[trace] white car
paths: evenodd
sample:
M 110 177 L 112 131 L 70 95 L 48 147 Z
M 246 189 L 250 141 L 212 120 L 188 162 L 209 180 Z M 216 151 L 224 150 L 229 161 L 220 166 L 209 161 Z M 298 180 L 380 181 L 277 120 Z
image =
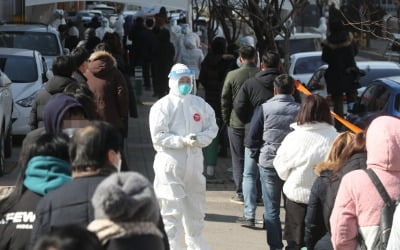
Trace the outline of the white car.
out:
M 12 82 L 11 81 L 6 74 L 4 74 L 0 69 L 0 177 L 4 174 L 5 167 L 5 163 L 4 159 L 11 156 L 12 146 L 11 134 L 13 101 L 10 87 Z M 0 68 L 2 68 L 3 63 L 0 59 Z
M 289 50 L 290 51 L 285 51 L 284 41 L 284 37 L 280 34 L 279 34 L 274 38 L 276 42 L 278 49 L 279 52 L 282 57 L 285 53 L 286 52 L 290 55 L 301 52 L 318 51 L 322 50 L 321 49 L 322 34 L 318 33 L 312 33 L 304 32 L 306 33 L 297 32 L 295 33 L 290 35 L 290 46 Z
M 46 82 L 48 78 L 48 72 L 45 60 L 39 51 L 11 48 L 0 48 L 0 57 L 1 67 L 8 76 L 12 82 L 11 89 L 14 102 L 14 107 L 12 115 L 13 124 L 12 127 L 12 135 L 25 135 L 30 131 L 29 122 L 29 118 L 32 106 L 32 103 L 37 93 L 43 86 L 44 82 Z
M 314 52 L 303 52 L 292 54 L 290 57 L 290 64 L 288 74 L 294 78 L 295 80 L 299 80 L 302 84 L 308 83 L 311 77 L 316 70 L 321 66 L 325 64 L 321 59 L 322 51 L 316 51 Z

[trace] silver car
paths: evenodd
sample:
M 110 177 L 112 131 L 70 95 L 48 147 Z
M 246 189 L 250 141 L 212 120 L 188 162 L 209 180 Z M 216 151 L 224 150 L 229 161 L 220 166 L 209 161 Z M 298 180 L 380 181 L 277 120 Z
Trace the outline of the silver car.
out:
M 12 147 L 11 132 L 11 125 L 12 127 L 11 117 L 13 106 L 13 101 L 11 92 L 10 88 L 11 84 L 11 80 L 0 70 L 0 177 L 4 174 L 5 167 L 5 163 L 4 159 L 11 156 Z M 1 66 L 1 59 L 0 64 Z
M 45 59 L 49 69 L 51 69 L 53 59 L 57 56 L 68 54 L 68 49 L 63 49 L 60 39 L 58 31 L 51 26 L 43 24 L 37 23 L 8 23 L 4 24 L 0 24 L 0 47 L 15 48 L 19 48 L 39 51 L 43 55 Z
M 12 130 L 12 135 L 25 135 L 30 131 L 29 122 L 29 118 L 32 107 L 32 103 L 37 93 L 43 86 L 44 82 L 46 82 L 48 78 L 47 66 L 42 56 L 39 51 L 10 48 L 0 48 L 0 67 L 8 76 L 12 82 L 11 89 L 14 101 L 14 108 L 12 116 L 13 123 Z

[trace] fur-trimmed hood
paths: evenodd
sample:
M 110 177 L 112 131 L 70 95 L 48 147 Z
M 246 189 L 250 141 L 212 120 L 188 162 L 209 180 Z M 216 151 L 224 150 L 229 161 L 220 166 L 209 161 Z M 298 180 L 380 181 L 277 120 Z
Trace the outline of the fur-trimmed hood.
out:
M 111 68 L 116 67 L 117 67 L 117 63 L 115 58 L 109 52 L 103 51 L 97 51 L 93 53 L 92 53 L 90 57 L 89 58 L 89 63 L 88 70 L 92 72 L 94 75 L 101 74 L 104 72 L 108 72 Z
M 353 41 L 353 37 L 352 33 L 348 32 L 339 32 L 328 36 L 328 38 L 322 42 L 323 46 L 327 46 L 333 49 L 343 48 L 351 45 Z

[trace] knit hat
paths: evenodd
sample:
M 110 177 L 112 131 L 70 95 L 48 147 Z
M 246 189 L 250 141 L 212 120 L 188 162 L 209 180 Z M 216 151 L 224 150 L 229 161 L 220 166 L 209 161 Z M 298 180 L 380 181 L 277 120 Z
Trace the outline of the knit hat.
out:
M 56 133 L 62 131 L 61 123 L 66 112 L 71 108 L 78 107 L 82 108 L 83 113 L 84 112 L 84 108 L 75 98 L 68 96 L 64 94 L 56 94 L 49 100 L 44 109 L 44 126 L 47 133 Z
M 133 172 L 125 172 L 123 173 L 114 173 L 101 182 L 96 189 L 91 201 L 94 208 L 95 216 L 96 219 L 108 219 L 117 222 L 130 222 L 134 221 L 139 222 L 151 222 L 158 223 L 159 219 L 159 208 L 153 188 L 150 182 L 141 174 Z

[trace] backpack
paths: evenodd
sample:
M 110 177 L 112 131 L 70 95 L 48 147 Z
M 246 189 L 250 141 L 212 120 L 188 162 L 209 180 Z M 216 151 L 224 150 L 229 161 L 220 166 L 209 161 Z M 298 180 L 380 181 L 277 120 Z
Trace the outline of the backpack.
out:
M 397 201 L 393 201 L 388 194 L 382 183 L 372 169 L 364 169 L 375 186 L 380 195 L 384 202 L 384 206 L 381 209 L 381 213 L 379 226 L 377 234 L 372 246 L 372 249 L 377 250 L 386 250 L 391 230 L 394 212 L 395 212 Z M 363 249 L 363 246 L 360 247 Z M 365 244 L 364 247 L 365 249 Z

